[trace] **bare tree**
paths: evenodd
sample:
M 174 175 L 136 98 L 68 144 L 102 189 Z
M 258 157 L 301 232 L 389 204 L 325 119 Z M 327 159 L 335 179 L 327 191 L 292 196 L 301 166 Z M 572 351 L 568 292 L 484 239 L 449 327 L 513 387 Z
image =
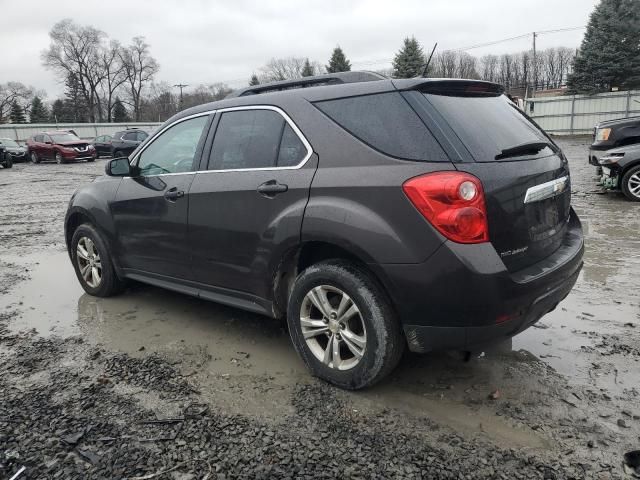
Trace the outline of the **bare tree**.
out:
M 285 58 L 273 58 L 260 69 L 261 73 L 260 79 L 261 83 L 301 78 L 305 63 L 306 58 L 290 57 Z
M 481 69 L 481 78 L 493 82 L 498 81 L 498 66 L 499 60 L 497 56 L 489 54 L 484 56 L 480 59 Z
M 102 107 L 99 89 L 105 75 L 103 67 L 100 61 L 100 56 L 106 36 L 103 32 L 91 26 L 80 26 L 68 18 L 55 24 L 49 34 L 51 41 L 49 48 L 42 52 L 41 56 L 44 66 L 56 72 L 66 79 L 71 74 L 77 79 L 80 89 L 88 108 L 90 121 L 102 120 Z
M 0 123 L 9 122 L 9 115 L 11 107 L 14 101 L 18 103 L 23 109 L 28 108 L 29 105 L 36 93 L 33 87 L 29 87 L 19 82 L 9 82 L 5 84 L 0 84 Z M 36 92 L 43 96 L 45 95 L 42 93 Z
M 125 48 L 120 49 L 119 54 L 124 71 L 129 97 L 129 103 L 133 110 L 135 121 L 139 121 L 141 116 L 141 104 L 143 88 L 151 83 L 159 68 L 157 61 L 150 55 L 149 46 L 145 41 L 144 37 L 137 36 L 133 38 L 131 45 Z
M 99 59 L 102 68 L 104 72 L 104 80 L 101 85 L 102 95 L 104 106 L 106 111 L 107 123 L 112 121 L 113 106 L 115 102 L 116 92 L 127 79 L 124 66 L 120 55 L 122 47 L 118 41 L 112 40 L 107 48 L 101 49 Z

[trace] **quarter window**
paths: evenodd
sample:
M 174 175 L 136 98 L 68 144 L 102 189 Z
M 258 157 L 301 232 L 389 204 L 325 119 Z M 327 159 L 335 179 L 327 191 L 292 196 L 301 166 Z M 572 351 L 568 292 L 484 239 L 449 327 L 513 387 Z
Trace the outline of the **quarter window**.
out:
M 202 136 L 203 131 L 208 119 L 206 115 L 183 121 L 171 127 L 155 139 L 148 146 L 140 155 L 138 165 L 141 175 L 146 176 L 171 173 L 178 173 L 192 171 L 197 148 Z
M 284 167 L 298 165 L 304 158 L 307 152 L 305 146 L 291 127 L 280 114 L 273 110 L 258 109 L 223 112 L 221 116 L 211 151 L 208 168 L 215 170 L 246 169 Z
M 307 152 L 306 148 L 298 136 L 289 124 L 286 124 L 283 133 L 280 145 L 277 162 L 277 166 L 280 167 L 294 166 L 299 164 L 303 159 Z
M 135 132 L 128 132 L 130 133 L 126 133 L 122 138 L 123 140 L 136 141 L 137 139 L 137 133 Z
M 445 153 L 422 121 L 398 92 L 392 92 L 317 102 L 316 106 L 334 121 L 354 136 L 375 149 L 394 157 L 411 160 L 436 161 L 449 161 Z

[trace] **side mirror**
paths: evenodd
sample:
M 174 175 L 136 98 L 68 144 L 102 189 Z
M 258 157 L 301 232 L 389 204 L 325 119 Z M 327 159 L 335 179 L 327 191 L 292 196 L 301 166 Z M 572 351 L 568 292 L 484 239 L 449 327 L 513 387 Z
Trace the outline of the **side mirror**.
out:
M 132 169 L 128 158 L 124 157 L 120 157 L 112 160 L 106 163 L 105 168 L 105 173 L 109 176 L 122 177 L 131 175 Z

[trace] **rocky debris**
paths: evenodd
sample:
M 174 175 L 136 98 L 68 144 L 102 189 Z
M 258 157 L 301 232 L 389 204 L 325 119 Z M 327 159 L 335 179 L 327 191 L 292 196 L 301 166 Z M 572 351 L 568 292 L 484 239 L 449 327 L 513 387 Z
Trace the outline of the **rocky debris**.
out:
M 173 366 L 156 353 L 141 359 L 121 354 L 78 352 L 78 339 L 36 339 L 24 337 L 15 347 L 22 355 L 4 355 L 0 364 L 0 390 L 4 393 L 0 407 L 0 477 L 8 477 L 25 465 L 27 478 L 158 478 L 169 473 L 214 478 L 423 478 L 446 479 L 471 478 L 580 478 L 582 467 L 528 454 L 526 450 L 498 448 L 483 440 L 471 440 L 444 430 L 407 425 L 392 409 L 375 416 L 354 411 L 344 400 L 345 393 L 319 381 L 297 386 L 288 400 L 295 411 L 278 425 L 262 423 L 258 420 L 216 411 L 204 402 Z M 130 396 L 120 393 L 114 387 L 120 383 L 165 395 L 183 406 L 177 418 L 160 418 Z M 24 382 L 17 388 L 16 379 L 23 378 L 26 363 L 30 374 L 49 371 L 50 382 Z M 64 358 L 70 354 L 92 361 L 92 365 L 65 365 Z M 101 372 L 110 382 L 95 382 L 95 372 Z M 32 362 L 38 351 L 40 356 L 39 362 Z
M 551 449 L 512 448 L 492 442 L 489 436 L 453 428 L 436 415 L 413 415 L 389 406 L 369 413 L 352 408 L 352 399 L 364 394 L 349 394 L 307 377 L 283 391 L 278 401 L 291 408 L 275 421 L 248 414 L 231 414 L 217 394 L 258 395 L 274 389 L 274 378 L 242 372 L 240 377 L 221 372 L 211 376 L 213 395 L 199 395 L 195 372 L 209 361 L 203 354 L 185 356 L 181 349 L 171 357 L 147 353 L 153 349 L 140 343 L 136 357 L 85 344 L 81 338 L 38 337 L 34 331 L 14 332 L 6 324 L 30 306 L 15 302 L 0 306 L 0 478 L 135 478 L 142 480 L 177 478 L 292 478 L 607 479 L 621 479 L 624 474 L 619 454 L 637 444 L 639 424 L 635 404 L 640 393 L 620 372 L 621 390 L 578 388 L 551 367 L 552 362 L 522 350 L 497 360 L 504 365 L 505 377 L 494 377 L 483 360 L 468 363 L 471 382 L 444 375 L 431 384 L 441 405 L 456 401 L 471 413 L 495 414 L 507 426 L 551 442 Z M 72 190 L 103 172 L 102 163 L 67 166 L 16 166 L 15 179 L 3 187 L 12 201 L 0 214 L 0 240 L 18 256 L 29 247 L 65 250 L 60 226 Z M 586 257 L 585 278 L 577 286 L 578 291 L 591 281 L 607 295 L 613 309 L 622 303 L 637 305 L 637 298 L 627 301 L 620 292 L 633 291 L 633 278 L 615 273 L 615 264 L 607 267 L 605 281 L 588 264 L 609 254 L 612 246 L 604 228 L 635 232 L 636 212 L 610 195 L 593 197 L 592 169 L 583 161 L 586 143 L 563 144 L 572 163 L 572 185 L 582 194 L 573 201 L 587 231 L 596 231 L 597 239 L 588 245 L 594 257 Z M 590 340 L 583 353 L 593 364 L 594 378 L 619 379 L 600 357 L 623 358 L 633 369 L 638 358 L 638 314 L 614 331 L 577 332 Z M 0 296 L 16 288 L 29 274 L 28 268 L 0 257 Z M 579 322 L 609 321 L 587 301 L 574 312 Z M 558 347 L 552 322 L 535 324 L 547 345 Z M 255 360 L 240 345 L 231 361 L 239 367 Z M 623 460 L 627 475 L 638 474 L 635 454 Z M 629 256 L 629 247 L 618 241 L 616 255 Z M 493 401 L 486 397 L 496 383 L 500 388 Z M 137 311 L 133 305 L 124 318 L 135 321 Z M 410 384 L 417 389 L 426 388 L 419 377 Z M 393 380 L 382 388 L 396 389 Z M 410 393 L 397 389 L 398 396 Z M 423 373 L 430 369 L 427 359 Z

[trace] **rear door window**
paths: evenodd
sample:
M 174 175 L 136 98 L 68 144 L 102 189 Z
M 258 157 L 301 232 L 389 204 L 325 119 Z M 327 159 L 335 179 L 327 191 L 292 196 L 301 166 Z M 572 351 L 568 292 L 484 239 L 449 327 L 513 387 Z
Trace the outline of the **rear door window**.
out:
M 433 94 L 423 93 L 424 97 L 438 112 L 447 122 L 477 161 L 493 161 L 498 160 L 502 157 L 509 160 L 523 159 L 550 155 L 554 153 L 551 147 L 541 149 L 532 155 L 507 156 L 502 153 L 508 150 L 521 145 L 539 143 L 551 143 L 542 131 L 516 106 L 503 95 L 499 96 L 462 96 Z
M 210 170 L 225 170 L 270 168 L 288 166 L 294 166 L 300 163 L 306 155 L 306 148 L 282 116 L 276 111 L 264 109 L 230 111 L 222 113 L 215 135 L 208 165 Z
M 363 142 L 382 153 L 401 159 L 427 161 L 449 161 L 447 156 L 429 130 L 418 116 L 398 92 L 385 93 L 316 102 L 315 106 L 343 128 Z

